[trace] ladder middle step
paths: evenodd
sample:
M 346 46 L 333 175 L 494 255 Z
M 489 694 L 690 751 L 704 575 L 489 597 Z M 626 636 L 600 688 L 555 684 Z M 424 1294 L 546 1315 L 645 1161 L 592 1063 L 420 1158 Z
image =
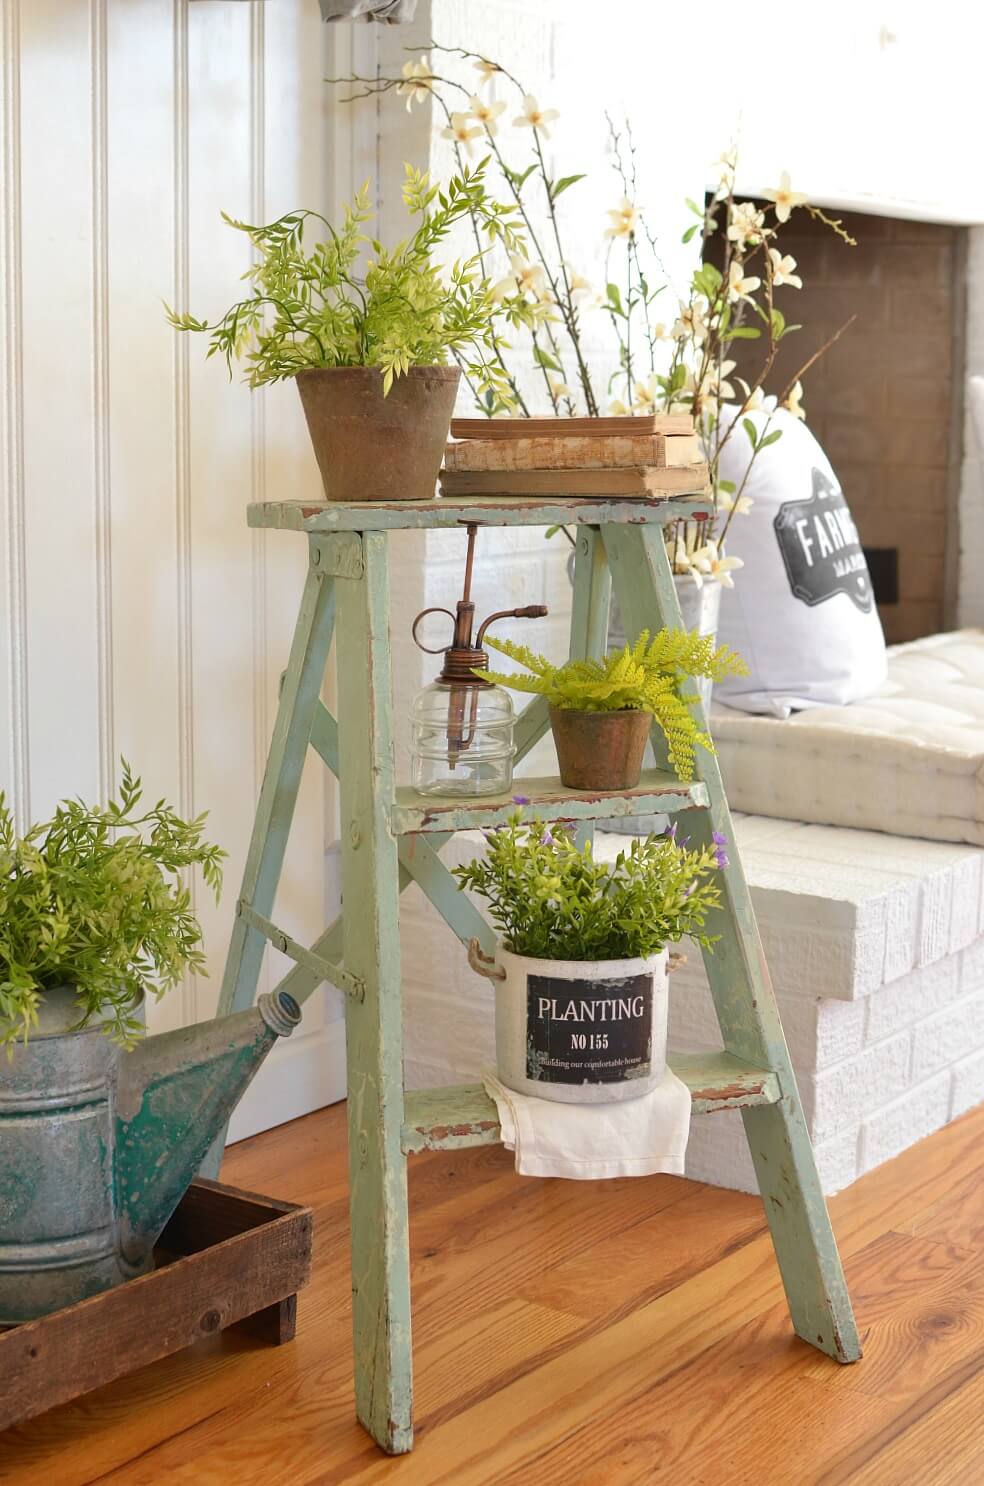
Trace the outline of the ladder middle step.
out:
M 519 807 L 525 816 L 554 820 L 588 820 L 666 813 L 708 807 L 707 787 L 700 781 L 685 783 L 664 770 L 644 770 L 637 788 L 612 792 L 574 791 L 561 784 L 558 777 L 516 779 L 509 793 L 475 797 L 441 794 L 423 796 L 407 785 L 398 788 L 391 814 L 392 829 L 395 835 L 490 828 L 503 823 Z

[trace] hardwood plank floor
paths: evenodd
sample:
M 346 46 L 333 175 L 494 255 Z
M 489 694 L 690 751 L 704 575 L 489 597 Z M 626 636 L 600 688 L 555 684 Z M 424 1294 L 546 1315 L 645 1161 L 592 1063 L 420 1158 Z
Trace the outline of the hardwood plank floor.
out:
M 353 1421 L 344 1106 L 337 1106 L 232 1148 L 222 1174 L 237 1185 L 316 1207 L 314 1280 L 299 1298 L 297 1340 L 277 1350 L 228 1333 L 0 1436 L 0 1481 L 15 1486 L 149 1486 L 164 1481 L 209 1486 L 361 1486 L 392 1480 L 453 1486 L 631 1486 L 651 1480 L 734 1486 L 896 1486 L 918 1477 L 921 1486 L 976 1486 L 984 1481 L 984 1108 L 972 1112 L 834 1198 L 832 1211 L 864 1340 L 864 1361 L 840 1368 L 792 1336 L 759 1199 L 665 1177 L 584 1184 L 520 1179 L 501 1147 L 411 1158 L 417 1445 L 409 1457 L 384 1457 Z

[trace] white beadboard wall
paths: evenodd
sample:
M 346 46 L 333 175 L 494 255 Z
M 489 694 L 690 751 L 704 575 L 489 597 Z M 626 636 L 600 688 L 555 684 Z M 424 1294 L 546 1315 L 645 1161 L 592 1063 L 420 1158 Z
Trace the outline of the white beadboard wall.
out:
M 301 204 L 327 208 L 351 190 L 357 137 L 324 83 L 328 50 L 367 45 L 351 28 L 330 40 L 312 0 L 268 0 L 262 4 L 141 0 L 0 0 L 2 64 L 0 410 L 3 527 L 0 778 L 22 827 L 67 794 L 105 798 L 123 753 L 143 775 L 150 799 L 165 795 L 186 813 L 210 810 L 208 833 L 230 852 L 223 902 L 195 888 L 211 971 L 150 1009 L 155 1031 L 211 1014 L 306 559 L 302 540 L 247 530 L 244 505 L 270 493 L 317 497 L 320 487 L 295 390 L 290 384 L 252 394 L 204 354 L 204 342 L 176 336 L 164 321 L 162 299 L 212 318 L 230 303 L 249 260 L 246 240 L 221 223 L 219 209 L 259 222 Z M 273 1058 L 237 1119 L 238 1134 L 344 1093 L 342 1034 L 336 994 L 310 1001 L 303 1029 Z M 286 929 L 308 941 L 323 927 L 327 905 L 322 843 L 333 803 L 315 760 L 305 776 L 277 911 Z M 287 967 L 272 955 L 268 978 Z

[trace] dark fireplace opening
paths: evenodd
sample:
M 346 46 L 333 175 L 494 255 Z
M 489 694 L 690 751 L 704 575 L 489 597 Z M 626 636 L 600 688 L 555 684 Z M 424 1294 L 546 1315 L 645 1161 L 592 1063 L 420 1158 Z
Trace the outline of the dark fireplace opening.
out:
M 865 549 L 886 638 L 894 643 L 938 632 L 953 623 L 956 521 L 961 453 L 966 228 L 829 209 L 858 244 L 852 248 L 802 210 L 795 211 L 778 238 L 782 253 L 793 257 L 804 288 L 777 288 L 774 301 L 789 323 L 804 327 L 783 341 L 765 390 L 779 392 L 803 363 L 853 315 L 853 324 L 803 377 L 803 403 L 808 425 L 825 450 L 840 480 Z M 761 365 L 763 343 L 737 340 L 730 349 L 739 374 L 748 378 Z M 720 246 L 712 236 L 707 257 L 714 258 Z

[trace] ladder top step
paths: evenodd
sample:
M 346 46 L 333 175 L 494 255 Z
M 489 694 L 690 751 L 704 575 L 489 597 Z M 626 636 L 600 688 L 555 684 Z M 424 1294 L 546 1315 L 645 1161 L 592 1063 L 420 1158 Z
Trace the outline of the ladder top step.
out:
M 265 527 L 319 533 L 392 529 L 453 527 L 468 521 L 497 526 L 547 526 L 557 524 L 621 524 L 662 525 L 680 518 L 690 519 L 712 513 L 712 502 L 708 495 L 617 499 L 592 496 L 568 497 L 465 497 L 389 502 L 326 502 L 292 501 L 255 503 L 247 506 L 247 520 L 250 527 Z
M 519 807 L 524 817 L 568 821 L 605 819 L 611 817 L 670 813 L 708 806 L 707 786 L 698 781 L 683 783 L 664 770 L 644 771 L 639 786 L 631 790 L 603 793 L 574 791 L 562 785 L 557 777 L 516 779 L 510 792 L 477 798 L 443 795 L 422 796 L 408 786 L 398 787 L 391 815 L 393 833 L 397 835 L 425 832 L 441 832 L 489 828 L 502 823 Z
M 495 1103 L 480 1084 L 406 1092 L 402 1146 L 407 1153 L 499 1143 L 500 1131 Z M 772 1104 L 782 1097 L 777 1074 L 748 1064 L 726 1052 L 676 1055 L 668 1060 L 671 1068 L 691 1090 L 694 1113 Z

